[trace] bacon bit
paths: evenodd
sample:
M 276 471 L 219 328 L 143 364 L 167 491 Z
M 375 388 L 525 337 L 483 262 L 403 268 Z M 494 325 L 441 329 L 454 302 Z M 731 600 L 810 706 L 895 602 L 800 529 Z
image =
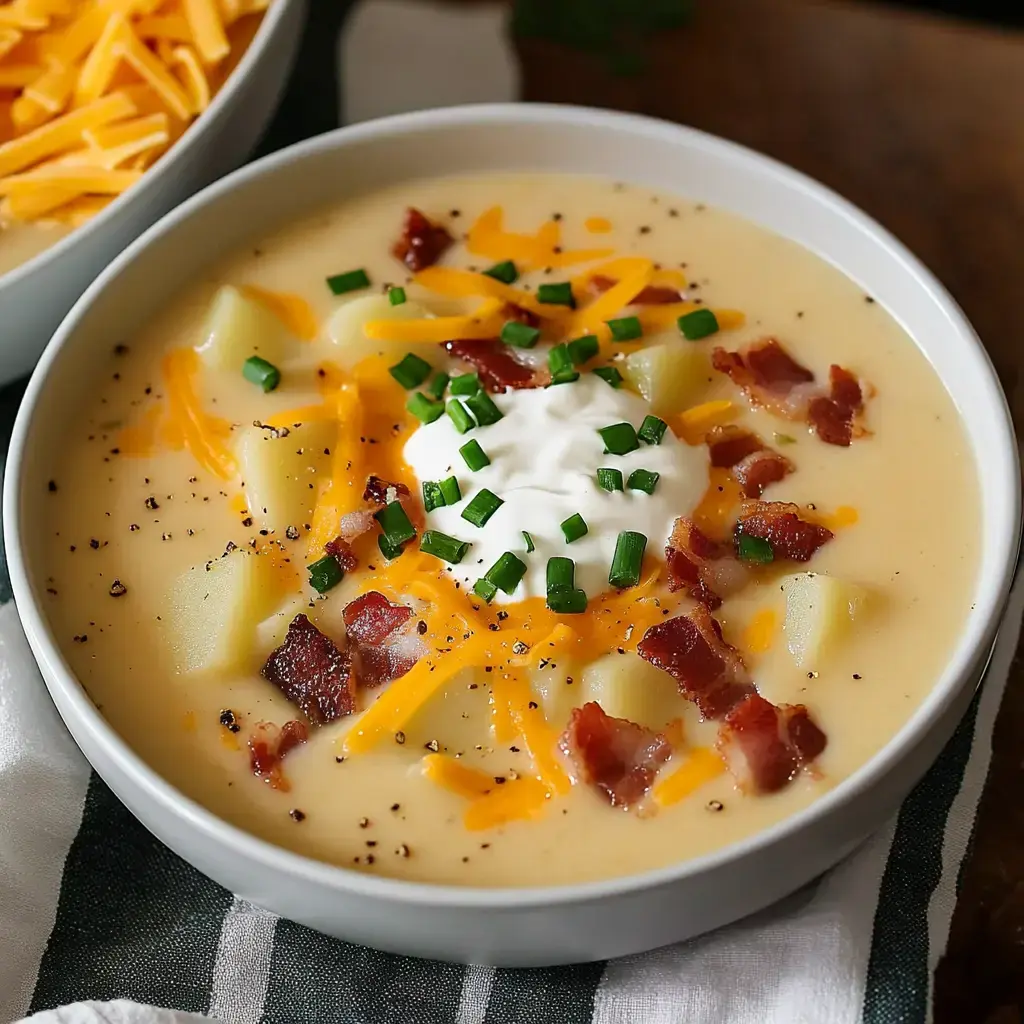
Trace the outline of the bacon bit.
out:
M 685 295 L 677 289 L 663 286 L 647 285 L 631 301 L 630 305 L 664 305 L 685 301 Z M 618 281 L 609 277 L 598 274 L 590 278 L 589 285 L 596 294 L 602 294 L 616 285 Z
M 308 741 L 308 727 L 301 721 L 291 720 L 281 727 L 269 722 L 261 722 L 257 723 L 248 741 L 251 769 L 254 775 L 266 782 L 271 788 L 284 792 L 290 791 L 290 784 L 283 774 L 281 763 L 290 750 Z
M 796 504 L 781 502 L 746 501 L 741 506 L 735 530 L 737 536 L 741 533 L 769 541 L 776 559 L 787 559 L 800 562 L 808 562 L 817 549 L 832 539 L 834 534 L 823 526 L 805 521 L 799 517 L 800 508 Z
M 426 645 L 417 632 L 416 625 L 411 622 L 412 610 L 405 606 L 392 604 L 382 593 L 371 591 L 348 603 L 343 611 L 350 651 L 355 662 L 357 679 L 365 686 L 374 687 L 404 676 L 427 651 Z
M 638 645 L 638 654 L 656 667 L 666 671 L 676 679 L 683 696 L 695 703 L 704 718 L 714 719 L 723 717 L 740 701 L 755 692 L 748 672 L 738 651 L 724 641 L 719 624 L 704 605 L 697 605 L 688 615 L 670 618 L 648 629 Z
M 417 272 L 435 264 L 446 250 L 453 244 L 454 240 L 446 228 L 432 222 L 418 209 L 409 206 L 406 211 L 401 235 L 392 248 L 392 254 L 413 272 Z
M 714 427 L 706 436 L 712 466 L 718 468 L 730 468 L 746 498 L 759 498 L 768 485 L 781 480 L 796 468 L 789 460 L 766 445 L 757 434 L 742 427 L 731 425 Z
M 539 327 L 541 323 L 541 319 L 536 313 L 512 303 L 506 303 L 502 309 L 502 313 L 507 319 L 515 321 L 534 328 Z
M 628 720 L 608 716 L 597 702 L 588 702 L 581 708 L 573 709 L 568 727 L 560 740 L 560 747 L 573 761 L 582 779 L 597 788 L 607 799 L 610 804 L 628 810 L 636 807 L 649 791 L 659 769 L 671 756 L 672 747 L 662 735 Z
M 720 468 L 731 468 L 747 457 L 764 449 L 764 444 L 756 433 L 736 425 L 728 425 L 713 427 L 706 436 L 711 465 Z
M 467 363 L 477 371 L 484 389 L 493 393 L 502 393 L 509 389 L 524 389 L 542 387 L 547 381 L 547 373 L 519 361 L 499 339 L 482 339 L 478 340 L 463 340 L 446 342 L 445 347 L 452 356 Z
M 332 556 L 343 571 L 350 572 L 359 566 L 358 558 L 348 541 L 340 535 L 325 545 L 326 554 Z
M 741 790 L 754 793 L 771 793 L 784 788 L 799 771 L 815 759 L 825 748 L 827 741 L 825 734 L 813 721 L 804 705 L 774 705 L 757 694 L 753 694 L 729 712 L 719 728 L 717 747 Z
M 830 368 L 830 394 L 826 397 L 819 397 L 812 400 L 808 409 L 808 420 L 824 442 L 839 446 L 849 446 L 856 431 L 858 437 L 864 430 L 855 426 L 855 420 L 864 408 L 863 390 L 859 381 L 848 371 L 834 363 Z
M 391 501 L 410 496 L 410 489 L 405 484 L 398 482 L 390 482 L 372 474 L 368 479 L 362 496 L 363 500 L 382 507 Z
M 289 625 L 284 644 L 271 654 L 262 670 L 262 675 L 279 688 L 286 698 L 299 707 L 313 725 L 321 725 L 352 713 L 355 708 L 351 661 L 348 653 L 341 650 L 303 614 L 297 614 Z
M 714 541 L 705 534 L 687 517 L 678 517 L 665 550 L 668 574 L 667 581 L 670 592 L 683 591 L 712 611 L 721 605 L 723 596 L 740 588 L 749 579 L 749 570 L 735 559 L 732 546 Z

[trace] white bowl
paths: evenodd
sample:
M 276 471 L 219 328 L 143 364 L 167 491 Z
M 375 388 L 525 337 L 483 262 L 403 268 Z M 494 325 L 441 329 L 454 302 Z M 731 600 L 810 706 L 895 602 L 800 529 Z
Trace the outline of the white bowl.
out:
M 99 277 L 62 325 L 32 379 L 16 425 L 4 495 L 5 538 L 14 591 L 26 632 L 53 699 L 76 740 L 103 779 L 152 832 L 196 867 L 241 896 L 329 934 L 395 952 L 467 962 L 528 966 L 583 961 L 637 952 L 712 929 L 771 903 L 836 863 L 890 816 L 940 751 L 968 704 L 989 654 L 1007 594 L 1018 547 L 1020 503 L 1017 451 L 1006 403 L 987 355 L 959 310 L 929 272 L 891 236 L 851 205 L 809 179 L 753 152 L 689 129 L 628 115 L 562 107 L 511 105 L 460 108 L 393 117 L 324 135 L 244 168 L 190 200 L 146 233 Z M 42 609 L 41 547 L 50 541 L 34 530 L 45 496 L 50 455 L 81 403 L 81 390 L 95 372 L 93 354 L 109 350 L 112 323 L 127 336 L 209 262 L 252 238 L 331 200 L 415 177 L 501 169 L 596 173 L 706 200 L 759 222 L 807 246 L 846 272 L 896 316 L 930 360 L 964 417 L 979 472 L 983 511 L 980 572 L 967 621 L 936 687 L 894 739 L 871 761 L 808 809 L 744 841 L 700 858 L 647 873 L 577 886 L 502 890 L 417 884 L 360 874 L 302 857 L 245 834 L 184 797 L 143 763 L 106 723 L 71 672 Z
M 276 108 L 295 57 L 305 17 L 307 0 L 274 0 L 245 53 L 211 103 L 161 159 L 133 187 L 94 218 L 31 259 L 0 276 L 0 385 L 25 375 L 32 369 L 56 328 L 85 289 L 108 264 L 153 223 L 187 197 L 241 163 L 259 139 Z

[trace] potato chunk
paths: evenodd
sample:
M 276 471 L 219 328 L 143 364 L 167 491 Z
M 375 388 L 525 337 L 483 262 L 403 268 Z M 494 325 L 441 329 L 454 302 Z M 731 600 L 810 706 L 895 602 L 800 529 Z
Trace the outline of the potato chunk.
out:
M 245 360 L 255 355 L 277 365 L 286 358 L 291 341 L 289 333 L 282 322 L 272 313 L 257 302 L 246 297 L 235 287 L 228 285 L 219 289 L 211 304 L 204 331 L 204 338 L 197 350 L 204 362 L 213 369 L 241 372 Z
M 258 655 L 255 643 L 257 625 L 268 615 L 280 598 L 278 573 L 270 557 L 239 548 L 224 556 L 194 567 L 179 577 L 172 587 L 167 620 L 179 672 L 190 673 L 204 671 L 236 672 L 246 670 Z
M 609 716 L 623 718 L 656 730 L 683 714 L 687 702 L 680 696 L 677 682 L 669 675 L 633 653 L 610 653 L 593 662 L 584 669 L 582 679 L 582 692 L 579 696 L 578 705 L 595 700 Z
M 364 324 L 373 320 L 400 320 L 425 318 L 429 312 L 418 303 L 409 301 L 394 307 L 386 295 L 372 295 L 349 300 L 339 307 L 327 323 L 327 335 L 337 347 L 337 360 L 343 368 L 350 369 L 366 357 L 383 353 L 389 357 L 393 355 L 395 363 L 407 352 L 412 351 L 428 361 L 437 362 L 439 347 L 436 343 L 414 344 L 376 341 L 367 338 L 364 331 Z
M 632 352 L 622 363 L 622 374 L 651 405 L 654 412 L 661 416 L 676 414 L 694 404 L 706 382 L 710 365 L 707 355 L 693 344 L 673 339 Z
M 785 577 L 780 581 L 786 600 L 786 614 L 784 628 L 788 648 L 799 668 L 814 668 L 847 634 L 853 621 L 863 610 L 867 594 L 863 587 L 828 575 L 817 573 L 800 573 Z

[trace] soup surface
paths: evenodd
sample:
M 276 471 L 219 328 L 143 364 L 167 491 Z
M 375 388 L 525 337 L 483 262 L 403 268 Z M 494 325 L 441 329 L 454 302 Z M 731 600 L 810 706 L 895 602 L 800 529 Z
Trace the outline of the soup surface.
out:
M 835 269 L 794 244 L 720 210 L 601 179 L 553 176 L 488 176 L 420 181 L 348 201 L 257 242 L 209 270 L 141 332 L 100 355 L 100 375 L 52 473 L 47 610 L 66 655 L 104 716 L 155 770 L 214 813 L 273 843 L 356 870 L 434 882 L 494 886 L 559 884 L 631 873 L 696 856 L 748 836 L 810 804 L 864 764 L 907 720 L 935 682 L 972 599 L 979 513 L 974 464 L 955 407 L 925 360 L 889 314 Z M 409 206 L 427 215 L 396 250 Z

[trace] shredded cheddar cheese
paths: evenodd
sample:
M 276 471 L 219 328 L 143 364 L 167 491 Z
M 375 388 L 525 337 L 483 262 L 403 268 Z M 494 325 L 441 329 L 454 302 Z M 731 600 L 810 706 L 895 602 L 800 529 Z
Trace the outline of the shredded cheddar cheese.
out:
M 719 776 L 725 771 L 725 766 L 720 756 L 712 749 L 704 747 L 696 747 L 690 752 L 679 768 L 658 782 L 653 788 L 653 800 L 661 807 L 671 806 L 686 798 L 706 783 Z
M 455 759 L 441 754 L 433 753 L 421 758 L 421 769 L 424 777 L 439 786 L 460 796 L 472 799 L 486 795 L 496 787 L 493 777 L 478 769 L 467 767 Z
M 714 427 L 727 424 L 734 414 L 734 404 L 728 400 L 712 400 L 690 408 L 679 414 L 675 419 L 674 432 L 690 445 L 698 445 L 704 443 L 706 434 Z
M 262 305 L 275 314 L 296 337 L 302 340 L 314 340 L 319 330 L 318 318 L 307 301 L 297 294 L 272 291 L 253 285 L 239 285 L 239 290 Z
M 742 645 L 745 650 L 757 654 L 761 654 L 767 652 L 773 644 L 776 636 L 778 625 L 778 615 L 774 609 L 766 608 L 759 611 L 755 614 L 743 632 Z
M 587 231 L 591 233 L 607 233 L 611 231 L 613 227 L 611 221 L 603 217 L 596 216 L 587 218 L 584 222 L 584 226 Z
M 490 793 L 473 801 L 466 810 L 463 819 L 464 826 L 470 831 L 480 831 L 496 827 L 512 821 L 532 818 L 542 813 L 551 797 L 546 786 L 540 780 L 529 778 L 519 778 L 495 787 Z

